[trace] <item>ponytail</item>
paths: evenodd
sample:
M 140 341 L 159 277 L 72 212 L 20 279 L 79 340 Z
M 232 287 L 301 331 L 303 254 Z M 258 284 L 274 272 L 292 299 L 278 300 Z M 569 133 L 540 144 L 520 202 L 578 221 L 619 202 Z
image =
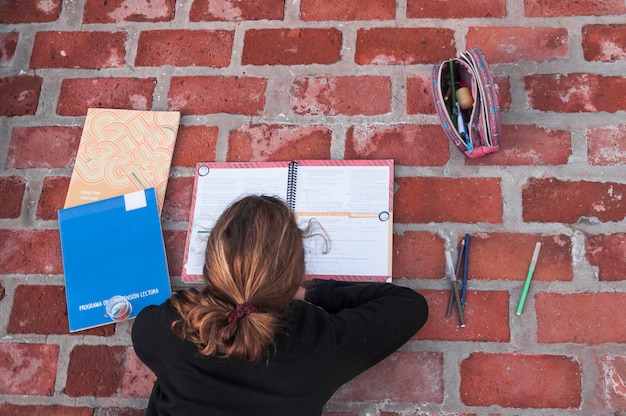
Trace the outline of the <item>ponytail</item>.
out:
M 301 283 L 305 274 L 302 235 L 292 214 L 281 200 L 272 197 L 249 196 L 231 205 L 218 220 L 208 239 L 203 277 L 206 285 L 201 289 L 194 288 L 173 295 L 171 301 L 181 318 L 172 322 L 172 329 L 178 336 L 195 344 L 201 354 L 209 356 L 215 354 L 250 361 L 256 361 L 266 358 L 281 322 L 287 317 L 289 305 Z

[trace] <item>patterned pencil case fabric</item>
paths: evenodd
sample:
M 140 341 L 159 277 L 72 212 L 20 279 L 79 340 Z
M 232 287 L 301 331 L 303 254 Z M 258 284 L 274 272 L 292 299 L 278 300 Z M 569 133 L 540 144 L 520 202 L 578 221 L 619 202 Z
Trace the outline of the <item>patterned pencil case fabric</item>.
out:
M 436 110 L 445 133 L 455 146 L 471 158 L 476 158 L 497 151 L 499 147 L 501 136 L 501 118 L 499 104 L 499 92 L 482 51 L 475 47 L 468 51 L 462 52 L 460 56 L 435 65 L 432 72 L 432 89 Z M 467 97 L 470 92 L 472 97 Z M 456 98 L 458 92 L 459 99 Z

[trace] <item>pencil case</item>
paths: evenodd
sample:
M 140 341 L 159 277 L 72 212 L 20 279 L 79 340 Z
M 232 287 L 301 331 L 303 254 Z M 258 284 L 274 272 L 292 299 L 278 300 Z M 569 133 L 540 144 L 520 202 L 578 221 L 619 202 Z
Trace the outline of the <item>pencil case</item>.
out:
M 444 131 L 453 144 L 470 158 L 476 158 L 497 151 L 501 140 L 501 119 L 499 103 L 499 92 L 483 53 L 479 48 L 475 47 L 470 50 L 461 53 L 459 57 L 448 60 L 435 65 L 432 71 L 432 90 L 436 111 Z

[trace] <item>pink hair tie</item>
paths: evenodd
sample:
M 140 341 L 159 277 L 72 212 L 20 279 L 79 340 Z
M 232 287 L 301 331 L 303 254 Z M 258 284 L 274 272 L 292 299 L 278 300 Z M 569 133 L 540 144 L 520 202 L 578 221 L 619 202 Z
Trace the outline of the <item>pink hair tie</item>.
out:
M 246 303 L 237 304 L 235 310 L 229 313 L 228 318 L 228 322 L 229 324 L 237 321 L 242 318 L 242 317 L 258 311 L 257 306 L 250 302 L 244 302 Z

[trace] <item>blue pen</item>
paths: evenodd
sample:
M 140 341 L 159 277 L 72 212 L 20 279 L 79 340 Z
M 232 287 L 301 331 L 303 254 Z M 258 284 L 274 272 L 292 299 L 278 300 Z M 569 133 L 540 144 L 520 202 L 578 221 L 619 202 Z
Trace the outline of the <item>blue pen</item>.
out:
M 464 259 L 463 275 L 462 282 L 461 306 L 464 308 L 466 304 L 467 282 L 468 261 L 469 245 L 469 238 L 470 238 L 469 234 L 465 235 Z
M 460 105 L 457 100 L 455 104 L 457 111 L 457 127 L 459 134 L 466 144 L 469 153 L 473 153 L 473 147 L 470 139 L 468 130 L 465 121 L 461 112 Z

